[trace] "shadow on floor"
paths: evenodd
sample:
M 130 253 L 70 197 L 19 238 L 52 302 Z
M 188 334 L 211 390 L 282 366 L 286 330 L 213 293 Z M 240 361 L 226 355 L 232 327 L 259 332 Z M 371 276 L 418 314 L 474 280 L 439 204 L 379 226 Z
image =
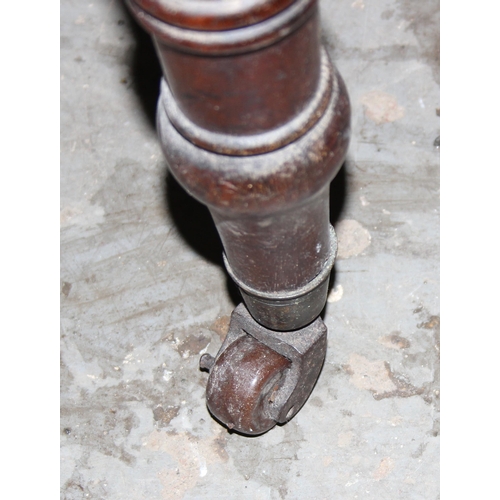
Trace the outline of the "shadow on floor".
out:
M 208 208 L 189 195 L 167 170 L 165 185 L 165 203 L 179 233 L 190 246 L 203 258 L 225 269 L 222 256 L 223 252 L 223 247 L 214 223 Z M 235 306 L 242 301 L 237 287 L 226 272 L 228 293 Z
M 346 160 L 337 174 L 331 183 L 330 188 L 330 222 L 333 226 L 340 220 L 344 206 L 345 207 L 348 195 L 347 184 L 347 172 L 349 164 L 348 160 Z M 335 285 L 336 275 L 336 269 L 334 264 L 329 281 L 328 294 Z M 324 307 L 321 315 L 324 320 L 325 309 Z
M 130 29 L 133 37 L 136 41 L 136 46 L 128 63 L 130 69 L 131 87 L 135 92 L 140 102 L 146 116 L 153 129 L 156 128 L 156 108 L 160 90 L 160 83 L 162 72 L 158 57 L 157 57 L 151 36 L 139 26 L 126 7 L 124 5 L 122 15 Z

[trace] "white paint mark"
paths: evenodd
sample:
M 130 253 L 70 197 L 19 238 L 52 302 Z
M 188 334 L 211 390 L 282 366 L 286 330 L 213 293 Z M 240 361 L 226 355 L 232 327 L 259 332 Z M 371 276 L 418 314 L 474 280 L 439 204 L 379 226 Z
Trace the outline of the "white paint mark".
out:
M 409 23 L 408 21 L 405 20 L 401 21 L 397 27 L 397 29 L 402 31 L 407 29 L 406 28 L 408 27 Z
M 200 477 L 205 477 L 208 471 L 205 460 L 203 458 L 203 462 L 200 465 Z
M 200 453 L 199 448 L 197 443 L 191 443 L 192 450 L 195 457 L 198 462 L 199 466 L 199 476 L 202 477 L 206 476 L 206 475 L 208 471 L 206 460 L 204 456 Z
M 332 303 L 339 301 L 342 298 L 343 294 L 343 288 L 341 284 L 338 284 L 331 290 L 327 298 L 327 302 Z
M 209 345 L 210 347 L 211 342 L 209 342 L 209 344 L 201 351 L 199 353 L 200 356 L 204 354 L 208 351 Z
M 369 200 L 368 202 L 365 196 L 360 196 L 361 205 L 363 206 L 367 206 L 370 204 Z
M 425 104 L 422 98 L 419 98 L 419 103 L 421 108 L 424 109 L 425 109 Z

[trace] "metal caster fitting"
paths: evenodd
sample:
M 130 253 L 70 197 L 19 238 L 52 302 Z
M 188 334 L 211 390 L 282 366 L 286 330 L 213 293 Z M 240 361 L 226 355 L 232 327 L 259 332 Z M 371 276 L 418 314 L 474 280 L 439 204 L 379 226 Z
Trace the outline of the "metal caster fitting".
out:
M 228 334 L 215 358 L 205 354 L 200 358 L 200 368 L 210 372 L 206 392 L 207 405 L 212 415 L 230 430 L 246 435 L 257 435 L 267 432 L 277 424 L 283 424 L 290 420 L 300 409 L 308 398 L 320 373 L 326 355 L 327 329 L 321 318 L 317 318 L 313 323 L 301 329 L 288 332 L 279 332 L 265 328 L 253 319 L 242 303 L 232 313 Z

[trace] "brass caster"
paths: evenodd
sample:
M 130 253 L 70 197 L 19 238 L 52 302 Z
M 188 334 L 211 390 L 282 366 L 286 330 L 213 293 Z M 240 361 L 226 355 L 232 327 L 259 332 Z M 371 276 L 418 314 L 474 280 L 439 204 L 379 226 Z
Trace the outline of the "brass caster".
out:
M 320 317 L 304 328 L 290 332 L 279 332 L 268 329 L 257 323 L 250 315 L 244 305 L 240 304 L 233 312 L 227 336 L 216 357 L 205 355 L 200 359 L 200 368 L 210 371 L 206 393 L 207 406 L 214 417 L 229 429 L 247 435 L 258 435 L 266 432 L 278 424 L 283 424 L 292 418 L 301 408 L 309 396 L 320 373 L 326 354 L 326 327 Z

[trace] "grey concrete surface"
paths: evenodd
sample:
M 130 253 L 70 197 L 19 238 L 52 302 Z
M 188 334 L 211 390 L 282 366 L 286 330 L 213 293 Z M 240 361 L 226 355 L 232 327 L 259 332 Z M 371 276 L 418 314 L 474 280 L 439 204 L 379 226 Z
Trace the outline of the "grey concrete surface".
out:
M 435 500 L 439 495 L 439 152 L 434 143 L 439 134 L 439 4 L 437 0 L 321 0 L 323 39 L 350 92 L 353 111 L 352 141 L 344 168 L 332 184 L 332 219 L 339 236 L 339 256 L 324 318 L 329 330 L 327 359 L 316 388 L 305 406 L 291 422 L 255 439 L 229 433 L 210 417 L 203 398 L 207 375 L 197 370 L 200 353 L 216 354 L 238 296 L 223 270 L 217 234 L 205 208 L 189 198 L 168 175 L 154 128 L 154 112 L 160 72 L 148 37 L 136 26 L 119 1 L 61 1 L 61 499 L 410 499 Z

